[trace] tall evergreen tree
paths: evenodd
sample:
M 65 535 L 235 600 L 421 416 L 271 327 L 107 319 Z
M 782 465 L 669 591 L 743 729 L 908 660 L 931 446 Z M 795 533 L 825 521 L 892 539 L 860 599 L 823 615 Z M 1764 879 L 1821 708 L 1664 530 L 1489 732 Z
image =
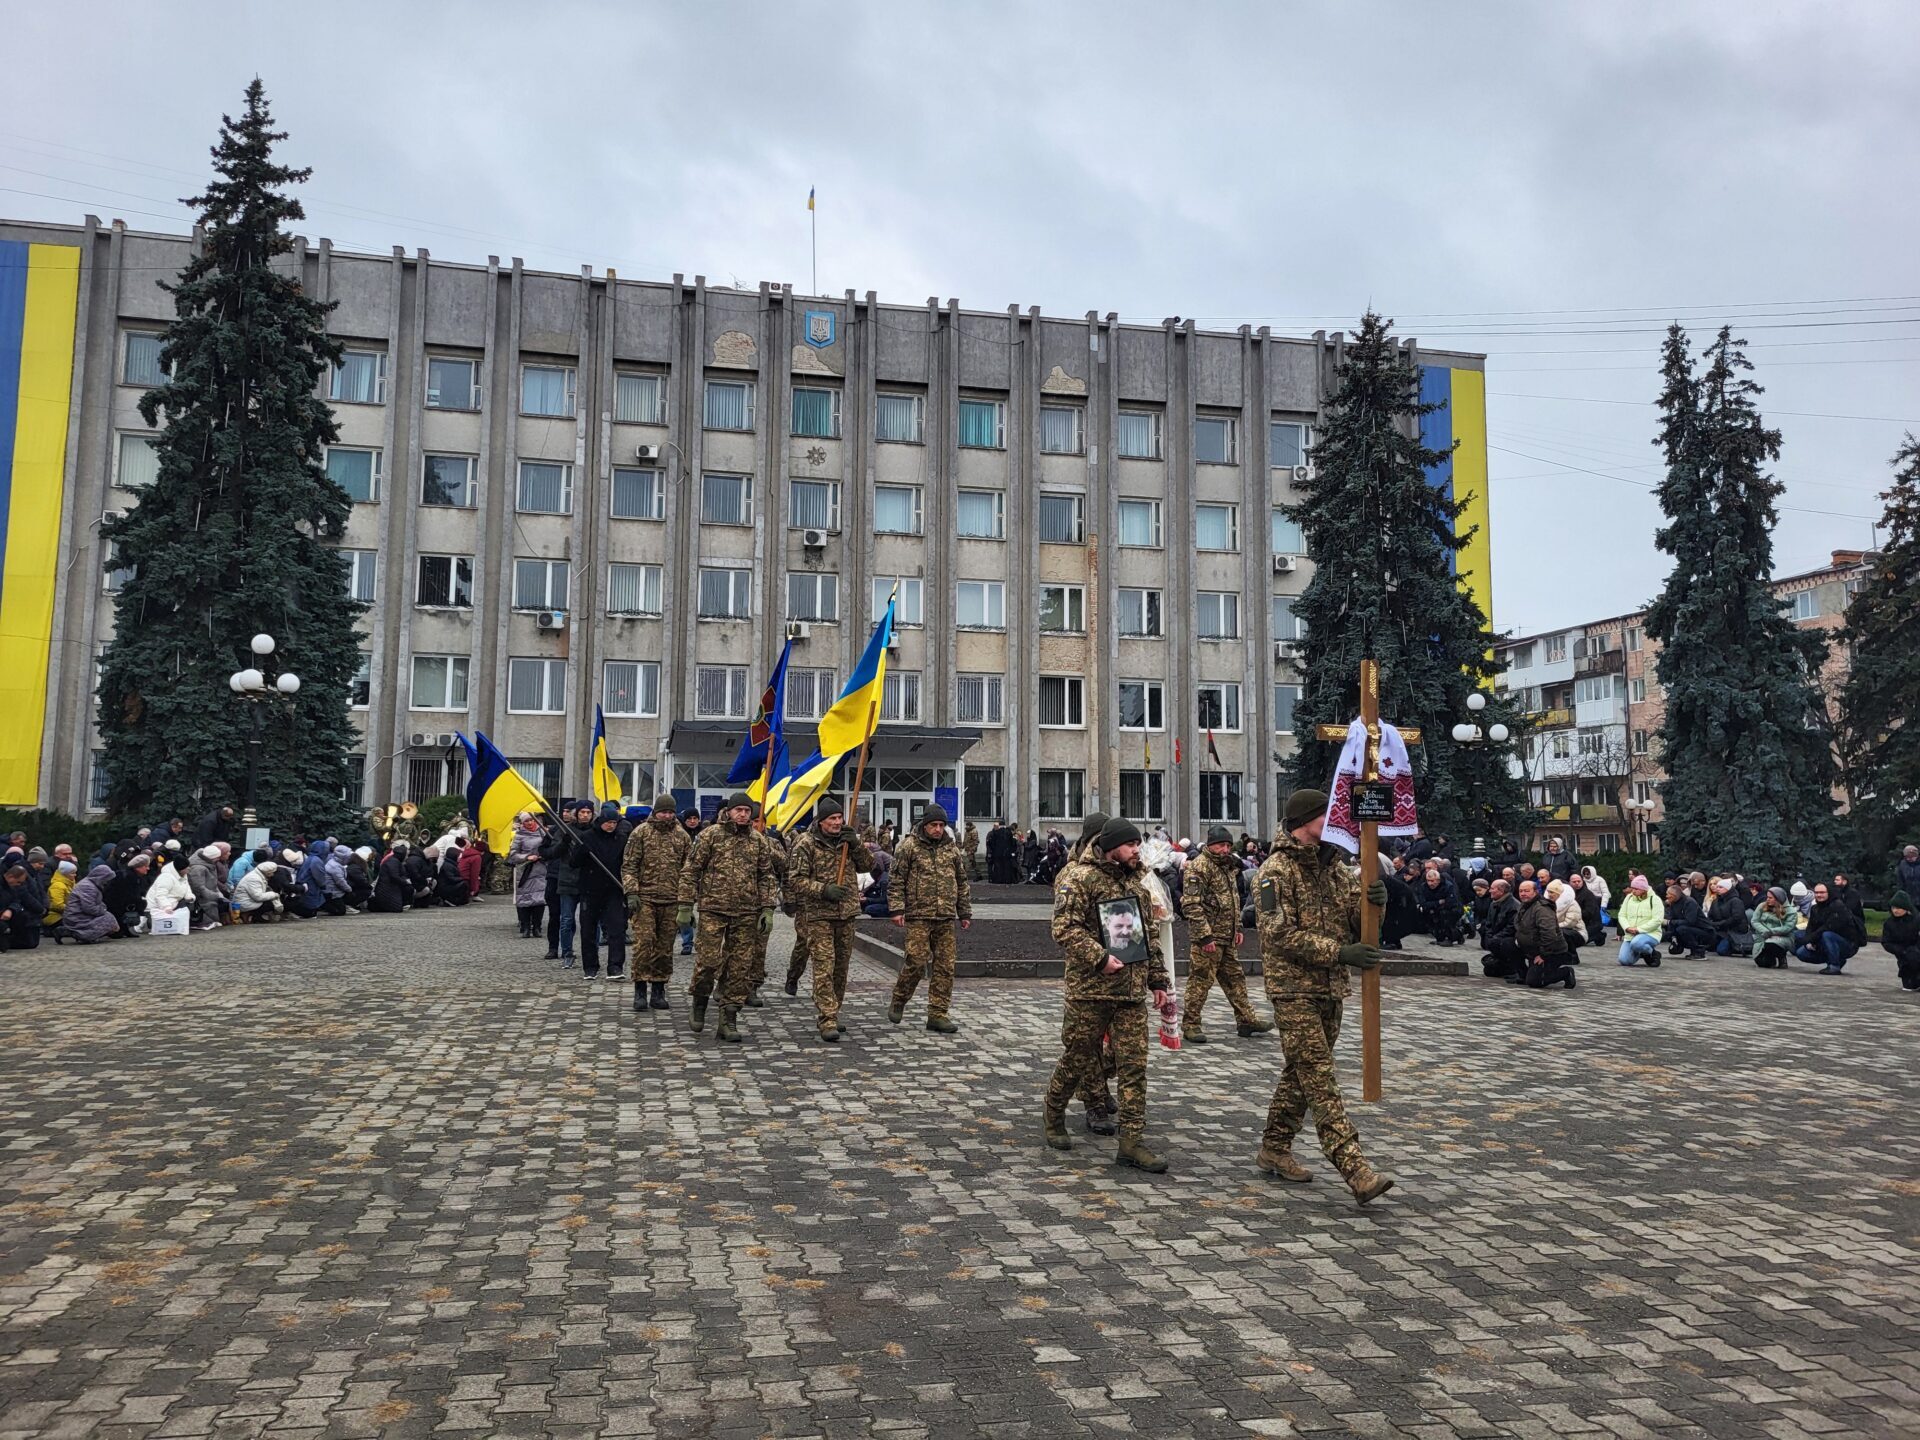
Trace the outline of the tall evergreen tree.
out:
M 1676 560 L 1665 587 L 1648 612 L 1647 630 L 1662 646 L 1656 665 L 1667 704 L 1660 736 L 1665 817 L 1660 830 L 1662 849 L 1688 864 L 1774 876 L 1808 873 L 1834 858 L 1833 769 L 1823 725 L 1808 722 L 1823 711 L 1817 683 L 1826 648 L 1822 636 L 1795 628 L 1771 588 L 1775 502 L 1783 487 L 1765 469 L 1780 453 L 1780 433 L 1764 426 L 1743 345 L 1724 326 L 1703 353 L 1697 373 L 1684 331 L 1671 326 L 1663 351 L 1662 428 L 1655 442 L 1664 452 L 1668 472 L 1655 491 L 1669 522 L 1656 533 L 1656 545 Z
M 345 531 L 351 502 L 323 469 L 324 448 L 338 434 L 317 382 L 342 352 L 324 333 L 327 310 L 274 261 L 293 249 L 284 225 L 305 213 L 283 190 L 311 174 L 275 163 L 276 132 L 257 77 L 240 118 L 226 117 L 212 153 L 215 177 L 189 204 L 200 212 L 205 238 L 171 290 L 177 310 L 162 343 L 168 381 L 142 397 L 141 412 L 151 426 L 162 422 L 158 476 L 130 510 L 101 526 L 129 577 L 115 598 L 116 630 L 104 656 L 99 696 L 110 809 L 143 818 L 243 800 L 252 716 L 228 686 L 231 672 L 256 663 L 248 641 L 263 630 L 277 640 L 276 665 L 301 677 L 299 694 L 260 703 L 259 812 L 264 823 L 313 830 L 346 823 L 344 757 L 355 739 L 348 717 L 348 690 L 359 659 L 355 624 L 364 607 L 347 599 L 347 562 L 334 546 Z
M 1840 703 L 1841 732 L 1864 857 L 1876 875 L 1885 865 L 1888 852 L 1913 836 L 1920 824 L 1920 724 L 1914 721 L 1920 706 L 1920 443 L 1910 431 L 1894 457 L 1895 483 L 1884 493 L 1886 538 L 1872 562 L 1871 573 L 1850 603 L 1840 640 L 1851 648 L 1851 662 Z
M 1411 749 L 1422 828 L 1471 844 L 1472 837 L 1521 833 L 1530 814 L 1523 783 L 1509 773 L 1511 742 L 1461 745 L 1450 738 L 1453 724 L 1469 719 L 1468 694 L 1486 688 L 1490 702 L 1477 718 L 1484 729 L 1497 721 L 1520 728 L 1510 706 L 1485 685 L 1494 673 L 1490 623 L 1454 572 L 1454 558 L 1467 542 L 1454 529 L 1464 507 L 1428 483 L 1427 468 L 1445 462 L 1450 452 L 1421 444 L 1418 420 L 1441 407 L 1419 402 L 1417 367 L 1392 336 L 1390 322 L 1369 311 L 1351 338 L 1315 442 L 1313 474 L 1286 513 L 1301 525 L 1315 575 L 1294 609 L 1306 622 L 1303 693 L 1294 711 L 1299 745 L 1292 766 L 1296 785 L 1325 787 L 1333 773 L 1340 747 L 1312 738 L 1314 724 L 1345 724 L 1359 712 L 1358 671 L 1363 657 L 1380 662 L 1383 714 L 1396 725 L 1420 727 L 1423 741 Z

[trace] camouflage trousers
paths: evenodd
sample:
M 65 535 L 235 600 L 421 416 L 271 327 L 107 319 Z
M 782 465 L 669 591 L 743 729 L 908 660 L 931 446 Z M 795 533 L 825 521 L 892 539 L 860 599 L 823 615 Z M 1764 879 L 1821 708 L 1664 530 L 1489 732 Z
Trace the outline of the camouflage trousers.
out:
M 1110 1086 L 1117 1068 L 1110 1038 L 1102 1036 L 1097 1058 L 1093 1064 L 1085 1069 L 1078 1084 L 1076 1095 L 1089 1114 L 1096 1112 L 1114 1112 L 1116 1108 Z
M 1189 973 L 1183 1001 L 1182 1032 L 1187 1035 L 1203 1033 L 1202 1010 L 1216 982 L 1225 995 L 1238 1022 L 1245 1024 L 1254 1022 L 1257 1018 L 1250 1002 L 1242 963 L 1228 942 L 1216 942 L 1214 952 L 1210 954 L 1197 944 L 1189 947 Z
M 798 924 L 800 939 L 796 946 L 794 963 L 804 965 L 810 958 L 813 968 L 812 993 L 818 1019 L 823 1023 L 835 1021 L 844 1001 L 849 972 L 854 921 L 804 918 Z
M 757 925 L 754 934 L 754 953 L 749 978 L 749 989 L 756 991 L 764 985 L 768 974 L 766 960 L 770 939 L 770 932 L 760 930 Z
M 694 998 L 705 1000 L 718 989 L 722 1006 L 743 1007 L 752 988 L 751 977 L 755 956 L 755 941 L 761 936 L 759 911 L 740 916 L 719 916 L 702 909 L 696 914 L 695 963 L 690 990 Z
M 796 920 L 796 942 L 790 958 L 786 977 L 789 984 L 796 986 L 806 973 L 809 960 L 810 946 L 806 924 Z
M 1341 1027 L 1342 1003 L 1337 999 L 1294 996 L 1275 999 L 1275 1016 L 1286 1063 L 1271 1102 L 1263 1138 L 1264 1147 L 1277 1151 L 1288 1149 L 1311 1108 L 1323 1152 L 1340 1173 L 1347 1174 L 1361 1162 L 1357 1131 L 1348 1119 L 1335 1072 L 1332 1052 Z
M 905 960 L 898 975 L 892 996 L 892 1003 L 903 1008 L 912 998 L 923 974 L 928 976 L 928 1018 L 946 1016 L 950 1011 L 956 952 L 955 920 L 917 921 L 908 918 L 906 923 Z
M 644 902 L 632 917 L 633 943 L 631 974 L 635 983 L 671 981 L 673 966 L 673 944 L 677 928 L 677 905 L 670 902 Z
M 1109 1042 L 1118 1083 L 1118 1128 L 1121 1138 L 1137 1138 L 1144 1133 L 1148 1034 L 1148 1008 L 1144 1001 L 1100 1001 L 1067 999 L 1062 1026 L 1063 1055 L 1052 1076 L 1045 1097 L 1046 1113 L 1053 1117 L 1063 1117 L 1069 1098 L 1093 1077 L 1102 1073 L 1102 1036 Z

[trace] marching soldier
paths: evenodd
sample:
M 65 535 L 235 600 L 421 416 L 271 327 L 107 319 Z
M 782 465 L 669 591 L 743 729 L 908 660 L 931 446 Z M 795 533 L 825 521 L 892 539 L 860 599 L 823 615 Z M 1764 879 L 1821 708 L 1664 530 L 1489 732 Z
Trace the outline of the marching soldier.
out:
M 768 978 L 766 958 L 770 940 L 770 929 L 761 929 L 757 935 L 746 1006 L 750 1008 L 760 1008 L 763 1004 L 758 993 Z M 761 833 L 768 840 L 783 907 L 790 916 L 794 912 L 787 902 L 788 851 L 784 839 L 780 834 L 762 829 Z M 758 822 L 763 812 L 761 806 L 755 803 L 752 807 L 753 820 Z
M 1110 1083 L 1116 1071 L 1111 1044 L 1103 1039 L 1099 1051 L 1097 1063 L 1082 1076 L 1076 1094 L 1084 1108 L 1083 1122 L 1088 1133 L 1104 1136 L 1116 1135 L 1116 1106 L 1111 1092 Z M 1077 865 L 1098 860 L 1097 838 L 1111 817 L 1095 810 L 1084 819 L 1081 834 L 1070 849 L 1068 862 L 1055 878 L 1056 896 Z
M 1213 826 L 1208 833 L 1206 847 L 1184 868 L 1181 910 L 1188 927 L 1189 969 L 1182 1028 L 1183 1041 L 1195 1044 L 1209 1043 L 1203 1028 L 1203 1008 L 1216 980 L 1231 1005 L 1241 1038 L 1271 1031 L 1274 1023 L 1257 1017 L 1249 1000 L 1244 973 L 1236 951 L 1243 938 L 1240 928 L 1239 863 L 1232 855 L 1232 838 L 1226 827 Z
M 911 834 L 898 845 L 891 872 L 889 899 L 892 922 L 906 927 L 905 960 L 896 981 L 887 1018 L 898 1025 L 923 973 L 928 973 L 928 1030 L 944 1034 L 957 1033 L 958 1027 L 949 1017 L 955 960 L 955 920 L 963 930 L 971 926 L 970 886 L 959 849 L 948 829 L 945 809 L 937 804 L 928 806 Z
M 755 931 L 770 932 L 778 896 L 771 841 L 752 828 L 753 801 L 742 792 L 730 796 L 718 824 L 703 829 L 689 853 L 680 875 L 678 921 L 683 926 L 696 923 L 696 961 L 691 984 L 693 1033 L 702 1032 L 710 997 L 717 986 L 721 995 L 721 1019 L 715 1035 L 723 1041 L 739 1042 L 738 1012 L 747 1002 L 754 959 Z
M 813 966 L 813 993 L 821 1042 L 837 1043 L 844 1028 L 838 1017 L 843 1004 L 850 965 L 852 934 L 860 911 L 856 874 L 872 868 L 875 859 L 862 842 L 847 834 L 841 804 L 831 799 L 820 802 L 811 827 L 795 846 L 790 859 L 788 880 L 791 897 L 798 908 L 797 927 L 800 938 L 795 955 L 806 953 Z
M 656 806 L 645 822 L 635 826 L 628 837 L 621 870 L 626 907 L 635 927 L 633 967 L 634 1010 L 668 1009 L 667 984 L 672 978 L 673 944 L 677 927 L 677 905 L 680 875 L 692 843 L 670 804 Z
M 970 818 L 964 825 L 961 838 L 961 847 L 969 880 L 980 878 L 978 866 L 978 850 L 979 840 L 977 828 L 974 822 Z
M 1058 1150 L 1073 1148 L 1064 1124 L 1065 1105 L 1077 1085 L 1100 1064 L 1102 1036 L 1109 1039 L 1118 1076 L 1119 1116 L 1116 1163 L 1160 1174 L 1168 1166 L 1144 1145 L 1148 1025 L 1147 998 L 1163 1013 L 1171 1003 L 1171 981 L 1164 964 L 1158 929 L 1152 922 L 1152 901 L 1136 859 L 1141 835 L 1129 821 L 1110 820 L 1085 858 L 1063 873 L 1056 888 L 1051 935 L 1064 953 L 1067 995 L 1062 1029 L 1063 1055 L 1048 1086 L 1042 1111 L 1046 1144 Z M 1113 951 L 1130 947 L 1127 939 L 1144 944 L 1145 959 L 1127 965 Z
M 1347 1117 L 1334 1069 L 1332 1051 L 1339 1034 L 1343 1000 L 1349 992 L 1347 967 L 1371 968 L 1380 964 L 1380 948 L 1359 942 L 1360 884 L 1342 852 L 1320 841 L 1328 795 L 1318 790 L 1297 790 L 1288 798 L 1283 813 L 1283 832 L 1257 875 L 1256 902 L 1266 987 L 1274 1008 L 1286 1062 L 1271 1103 L 1257 1164 L 1261 1170 L 1288 1182 L 1309 1182 L 1313 1175 L 1292 1155 L 1291 1144 L 1311 1107 L 1324 1153 L 1346 1180 L 1361 1205 L 1391 1189 L 1393 1180 L 1372 1170 L 1361 1154 L 1355 1128 Z M 1369 901 L 1385 904 L 1385 883 L 1376 878 L 1367 889 Z

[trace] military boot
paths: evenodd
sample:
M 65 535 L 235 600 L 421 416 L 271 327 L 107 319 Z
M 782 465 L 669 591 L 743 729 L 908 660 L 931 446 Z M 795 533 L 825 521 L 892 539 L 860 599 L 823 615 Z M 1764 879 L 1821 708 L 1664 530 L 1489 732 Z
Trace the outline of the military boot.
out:
M 798 997 L 798 979 L 790 974 L 784 982 L 784 992 L 790 997 Z
M 716 1038 L 722 1041 L 738 1043 L 742 1037 L 737 1025 L 738 1007 L 722 1006 L 721 1017 L 716 1032 Z
M 1264 1144 L 1256 1159 L 1257 1167 L 1264 1173 L 1292 1183 L 1310 1183 L 1314 1177 L 1294 1156 L 1290 1147 L 1276 1150 Z
M 1046 1144 L 1051 1148 L 1064 1151 L 1073 1149 L 1073 1142 L 1065 1126 L 1065 1117 L 1050 1110 L 1043 1110 L 1043 1130 Z
M 1103 1136 L 1112 1136 L 1118 1132 L 1113 1107 L 1106 1105 L 1087 1106 L 1084 1118 L 1084 1126 L 1088 1133 Z
M 1167 1162 L 1161 1159 L 1150 1150 L 1140 1136 L 1123 1136 L 1119 1141 L 1116 1157 L 1116 1164 L 1136 1168 L 1149 1173 L 1164 1173 L 1168 1168 Z
M 1255 1035 L 1272 1032 L 1275 1028 L 1275 1023 L 1270 1019 L 1256 1019 L 1251 1021 L 1242 1021 L 1237 1023 L 1237 1033 L 1240 1038 L 1249 1038 Z
M 1201 1045 L 1210 1043 L 1210 1039 L 1203 1031 L 1196 1029 L 1182 1030 L 1182 1044 Z
M 897 1002 L 890 1004 L 887 1015 L 889 1022 L 897 1025 L 902 1022 L 904 1014 L 904 1008 L 903 1004 Z
M 945 1015 L 930 1016 L 926 1024 L 927 1030 L 943 1034 L 953 1034 L 959 1031 L 958 1025 Z
M 646 997 L 647 989 L 643 982 L 635 982 L 633 989 L 633 999 L 632 1008 L 637 1013 L 642 1012 L 648 1009 Z
M 666 1010 L 670 1008 L 665 982 L 653 981 L 650 985 L 649 1008 L 657 1010 Z
M 824 1043 L 839 1043 L 840 1031 L 836 1022 L 830 1020 L 822 1019 L 818 1027 L 819 1039 Z
M 1394 1186 L 1393 1178 L 1378 1173 L 1363 1161 L 1349 1171 L 1345 1177 L 1358 1202 L 1364 1205 L 1386 1193 Z
M 697 1034 L 703 1032 L 709 1002 L 707 997 L 695 995 L 691 1006 L 690 1031 Z
M 759 996 L 758 987 L 750 991 L 745 1002 L 746 1006 L 750 1008 L 763 1008 L 763 1003 Z

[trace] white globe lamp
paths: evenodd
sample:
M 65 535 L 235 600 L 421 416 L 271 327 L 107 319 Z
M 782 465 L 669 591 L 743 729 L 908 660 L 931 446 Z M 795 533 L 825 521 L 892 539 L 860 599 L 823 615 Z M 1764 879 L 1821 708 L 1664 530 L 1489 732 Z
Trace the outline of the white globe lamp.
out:
M 263 657 L 272 654 L 275 648 L 274 638 L 264 633 L 254 635 L 250 643 L 253 654 Z
M 280 675 L 275 683 L 277 688 L 283 695 L 292 696 L 298 692 L 301 682 L 296 674 L 289 672 Z

